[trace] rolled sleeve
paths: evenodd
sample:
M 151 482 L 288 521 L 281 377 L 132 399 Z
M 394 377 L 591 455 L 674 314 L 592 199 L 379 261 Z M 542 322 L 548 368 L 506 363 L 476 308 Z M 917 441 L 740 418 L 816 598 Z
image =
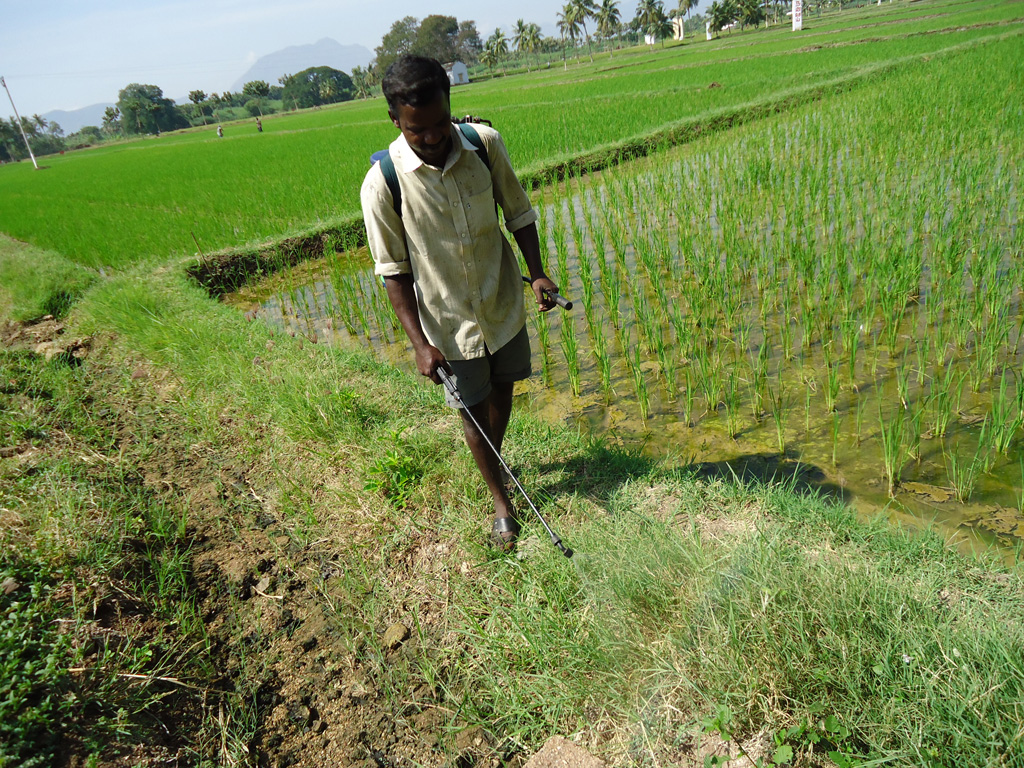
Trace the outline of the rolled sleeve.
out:
M 491 165 L 493 187 L 495 199 L 501 208 L 504 217 L 506 230 L 511 233 L 523 228 L 537 221 L 538 217 L 527 194 L 514 171 L 505 145 L 498 131 L 479 131 L 485 140 Z
M 412 273 L 412 269 L 407 248 L 404 227 L 401 217 L 395 212 L 392 197 L 380 168 L 375 164 L 366 175 L 361 190 L 361 203 L 368 245 L 375 264 L 375 275 L 386 277 Z
M 506 218 L 505 225 L 508 232 L 513 233 L 525 227 L 538 221 L 538 214 L 532 208 L 525 213 L 511 220 Z

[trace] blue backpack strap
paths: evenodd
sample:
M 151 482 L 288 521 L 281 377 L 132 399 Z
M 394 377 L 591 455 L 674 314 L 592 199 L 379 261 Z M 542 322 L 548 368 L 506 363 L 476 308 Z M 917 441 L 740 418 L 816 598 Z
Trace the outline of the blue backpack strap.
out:
M 384 155 L 378 161 L 385 180 L 393 199 L 393 207 L 398 216 L 402 217 L 402 196 L 394 161 L 389 151 L 384 151 Z
M 491 168 L 487 150 L 477 131 L 471 124 L 466 123 L 464 124 L 459 124 L 458 128 L 476 149 L 476 153 L 490 172 Z

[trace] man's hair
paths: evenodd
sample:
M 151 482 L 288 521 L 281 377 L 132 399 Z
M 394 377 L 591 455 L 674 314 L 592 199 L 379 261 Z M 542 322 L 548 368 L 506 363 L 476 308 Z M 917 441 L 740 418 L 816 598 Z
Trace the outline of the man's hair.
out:
M 446 100 L 450 98 L 450 82 L 444 67 L 434 58 L 406 54 L 401 56 L 389 66 L 382 82 L 382 90 L 391 112 L 395 114 L 400 104 L 416 107 L 423 106 L 433 101 L 439 93 L 443 93 Z

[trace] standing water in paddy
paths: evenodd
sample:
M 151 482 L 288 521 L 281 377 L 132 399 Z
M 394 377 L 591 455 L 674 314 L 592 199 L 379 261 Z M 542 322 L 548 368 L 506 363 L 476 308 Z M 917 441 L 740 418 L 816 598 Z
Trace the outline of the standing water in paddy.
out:
M 530 318 L 536 374 L 524 390 L 554 419 L 576 421 L 611 440 L 642 442 L 651 451 L 676 454 L 684 462 L 744 469 L 766 478 L 800 464 L 814 467 L 829 487 L 881 505 L 893 498 L 926 522 L 981 528 L 984 540 L 1018 541 L 1024 531 L 1021 444 L 1024 423 L 1023 238 L 1019 221 L 1021 148 L 1020 114 L 995 110 L 983 84 L 960 72 L 954 119 L 937 120 L 924 77 L 910 109 L 904 92 L 847 101 L 843 111 L 805 114 L 730 134 L 728 144 L 712 141 L 628 167 L 556 182 L 535 195 L 546 262 L 556 283 L 577 303 L 573 312 Z M 329 332 L 369 346 L 402 365 L 408 356 L 384 295 L 361 257 L 345 253 L 327 259 L 310 285 L 289 274 L 264 306 L 267 317 L 303 332 Z M 892 129 L 893 114 L 904 115 L 900 130 Z

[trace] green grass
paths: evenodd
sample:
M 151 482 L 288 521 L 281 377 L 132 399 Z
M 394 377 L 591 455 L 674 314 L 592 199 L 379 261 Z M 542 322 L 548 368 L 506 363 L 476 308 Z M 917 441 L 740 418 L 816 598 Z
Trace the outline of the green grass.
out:
M 572 732 L 581 729 L 594 746 L 629 752 L 643 743 L 601 743 L 629 737 L 628 729 L 610 728 L 603 738 L 586 724 L 642 721 L 659 752 L 692 736 L 696 712 L 722 705 L 739 714 L 741 734 L 768 725 L 781 732 L 818 714 L 835 716 L 853 732 L 850 746 L 866 758 L 890 760 L 893 765 L 994 765 L 1017 750 L 1021 734 L 1016 704 L 1024 690 L 1023 592 L 1018 578 L 1005 581 L 952 554 L 932 536 L 912 538 L 879 525 L 856 524 L 846 511 L 825 501 L 796 498 L 782 486 L 759 488 L 651 476 L 621 485 L 608 501 L 608 515 L 594 515 L 572 530 L 578 568 L 568 570 L 555 553 L 541 552 L 525 566 L 504 562 L 488 579 L 466 582 L 461 613 L 453 620 L 466 640 L 489 657 L 459 681 L 459 690 L 476 692 L 459 701 L 482 722 L 493 722 L 512 739 L 534 744 L 552 720 Z M 527 701 L 542 715 L 522 716 Z M 1006 610 L 991 611 L 992 600 Z
M 241 694 L 210 688 L 219 672 L 195 595 L 185 509 L 144 484 L 141 465 L 163 433 L 160 416 L 151 412 L 133 426 L 134 437 L 121 434 L 111 407 L 131 396 L 127 374 L 69 365 L 62 357 L 49 362 L 31 352 L 0 352 L 0 444 L 18 448 L 14 458 L 5 458 L 0 474 L 0 503 L 4 521 L 0 535 L 0 583 L 14 588 L 0 592 L 0 766 L 48 765 L 74 754 L 94 761 L 111 760 L 115 744 L 134 743 L 156 752 L 179 744 L 197 759 L 208 746 L 235 736 L 217 726 L 210 704 L 241 710 Z M 187 738 L 167 737 L 159 722 L 172 719 L 191 732 Z
M 0 312 L 14 320 L 27 320 L 49 315 L 62 318 L 87 289 L 98 277 L 96 272 L 69 260 L 59 254 L 24 245 L 0 234 Z

